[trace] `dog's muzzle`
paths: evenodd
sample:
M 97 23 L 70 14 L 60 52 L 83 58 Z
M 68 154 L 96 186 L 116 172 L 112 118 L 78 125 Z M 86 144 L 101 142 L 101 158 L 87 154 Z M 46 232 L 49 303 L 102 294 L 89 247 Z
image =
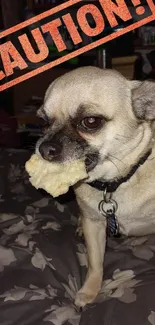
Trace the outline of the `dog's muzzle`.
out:
M 38 150 L 43 159 L 44 159 L 50 162 L 52 161 L 63 162 L 62 158 L 63 154 L 63 146 L 59 141 L 55 141 L 48 140 L 44 141 L 39 145 L 39 146 Z M 98 162 L 99 156 L 98 152 L 96 152 L 92 153 L 86 154 L 85 160 L 85 164 L 87 172 L 89 172 L 95 168 Z M 83 154 L 79 153 L 79 157 L 75 158 L 78 159 L 82 158 Z M 75 146 L 75 152 L 77 152 L 77 148 Z

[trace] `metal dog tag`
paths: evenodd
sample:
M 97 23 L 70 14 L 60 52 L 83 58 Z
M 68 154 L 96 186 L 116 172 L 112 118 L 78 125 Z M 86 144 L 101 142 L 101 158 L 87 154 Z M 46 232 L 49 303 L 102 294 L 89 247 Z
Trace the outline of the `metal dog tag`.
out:
M 99 203 L 98 207 L 100 214 L 107 218 L 107 235 L 110 236 L 114 236 L 118 235 L 118 225 L 117 218 L 115 214 L 117 210 L 118 206 L 116 201 L 112 199 L 111 198 L 111 194 L 108 199 L 107 197 L 107 193 L 105 192 L 104 191 L 104 196 L 103 200 Z

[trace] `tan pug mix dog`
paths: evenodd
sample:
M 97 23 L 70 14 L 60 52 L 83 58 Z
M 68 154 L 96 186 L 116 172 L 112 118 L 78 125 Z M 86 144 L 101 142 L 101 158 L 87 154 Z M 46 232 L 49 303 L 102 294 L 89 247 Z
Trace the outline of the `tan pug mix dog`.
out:
M 150 234 L 155 232 L 155 156 L 154 133 L 155 105 L 155 83 L 147 81 L 129 81 L 117 72 L 112 70 L 104 70 L 93 67 L 85 67 L 74 70 L 60 77 L 51 84 L 46 93 L 43 107 L 37 113 L 47 121 L 48 127 L 44 137 L 37 142 L 36 152 L 42 155 L 45 159 L 59 162 L 85 158 L 86 166 L 89 178 L 75 186 L 75 192 L 81 213 L 82 226 L 88 252 L 89 268 L 85 283 L 76 296 L 75 302 L 77 306 L 83 306 L 92 302 L 98 294 L 101 287 L 103 272 L 103 267 L 106 239 L 107 219 L 99 211 L 98 206 L 103 197 L 103 192 L 86 183 L 96 180 L 109 183 L 120 180 L 120 185 L 112 192 L 112 199 L 117 202 L 118 208 L 116 213 L 120 234 L 138 236 Z M 142 157 L 143 161 L 141 167 L 139 162 Z M 130 173 L 136 165 L 135 172 Z

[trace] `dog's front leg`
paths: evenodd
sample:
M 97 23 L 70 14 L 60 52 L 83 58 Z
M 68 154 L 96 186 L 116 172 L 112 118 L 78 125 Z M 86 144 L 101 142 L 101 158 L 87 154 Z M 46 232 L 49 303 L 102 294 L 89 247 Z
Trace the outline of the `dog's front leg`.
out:
M 83 286 L 78 292 L 76 296 L 75 303 L 78 307 L 83 307 L 87 304 L 93 302 L 100 290 L 102 281 L 103 273 L 103 262 L 105 249 L 106 239 L 106 226 L 104 221 L 98 221 L 87 218 L 82 218 L 82 226 L 85 239 L 87 248 L 88 256 L 88 271 L 87 275 L 86 280 Z

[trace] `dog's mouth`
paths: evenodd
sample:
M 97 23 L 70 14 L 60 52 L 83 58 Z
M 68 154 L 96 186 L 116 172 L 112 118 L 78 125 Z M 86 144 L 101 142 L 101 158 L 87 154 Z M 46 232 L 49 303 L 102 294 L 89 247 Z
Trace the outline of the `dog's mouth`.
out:
M 93 170 L 96 166 L 98 162 L 98 156 L 95 152 L 94 154 L 88 154 L 85 160 L 86 171 L 89 172 Z

